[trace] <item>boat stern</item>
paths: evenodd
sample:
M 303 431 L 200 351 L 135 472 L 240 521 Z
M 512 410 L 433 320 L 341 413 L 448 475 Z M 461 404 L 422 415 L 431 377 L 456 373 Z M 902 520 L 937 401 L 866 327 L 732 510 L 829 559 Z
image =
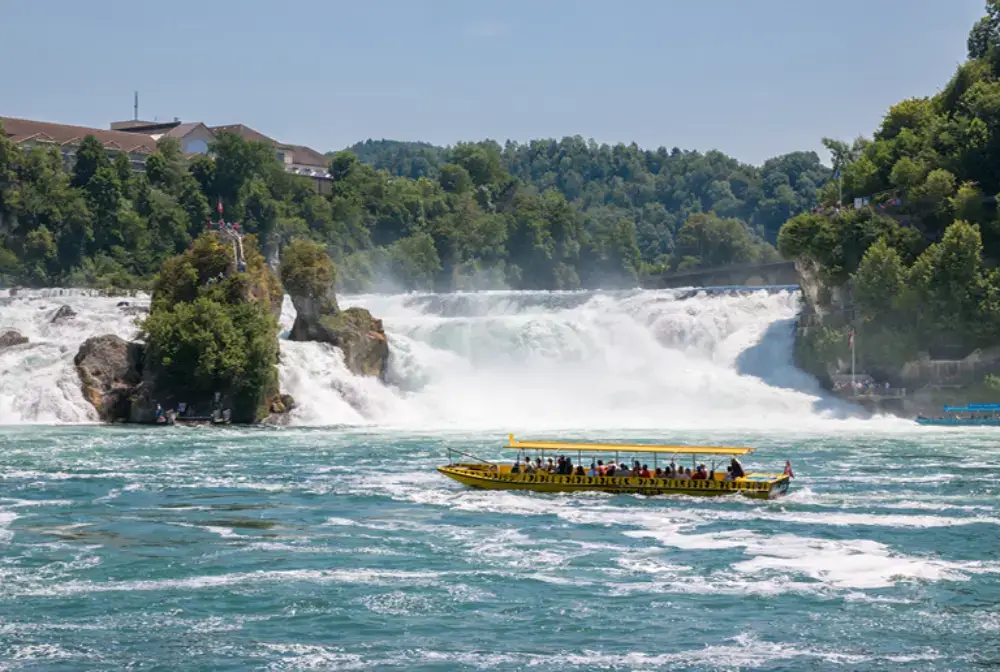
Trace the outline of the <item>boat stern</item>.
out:
M 777 499 L 787 494 L 790 484 L 790 477 L 783 473 L 750 473 L 745 476 L 745 481 L 749 482 L 754 484 L 753 489 L 744 491 L 745 496 L 755 499 Z

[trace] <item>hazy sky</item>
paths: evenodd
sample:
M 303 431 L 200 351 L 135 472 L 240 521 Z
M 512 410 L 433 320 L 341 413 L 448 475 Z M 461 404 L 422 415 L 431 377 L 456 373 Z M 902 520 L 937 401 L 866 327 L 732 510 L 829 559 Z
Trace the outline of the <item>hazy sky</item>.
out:
M 984 0 L 567 0 L 353 0 L 242 0 L 143 2 L 119 0 L 0 0 L 0 115 L 108 128 L 110 121 L 132 118 L 132 90 L 140 90 L 140 117 L 205 122 L 211 125 L 242 122 L 282 141 L 307 144 L 325 152 L 371 137 L 450 143 L 489 137 L 502 141 L 578 134 L 599 141 L 723 151 L 751 163 L 795 149 L 821 149 L 820 138 L 870 135 L 890 105 L 906 97 L 934 94 L 964 59 L 967 31 L 983 12 Z

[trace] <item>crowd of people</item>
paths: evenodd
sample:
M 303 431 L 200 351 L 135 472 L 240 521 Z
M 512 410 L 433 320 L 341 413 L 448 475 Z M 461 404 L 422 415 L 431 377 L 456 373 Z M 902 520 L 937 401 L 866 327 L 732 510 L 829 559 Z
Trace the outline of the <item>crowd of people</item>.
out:
M 879 383 L 870 379 L 865 380 L 849 381 L 838 381 L 834 383 L 833 388 L 835 392 L 849 392 L 853 390 L 855 393 L 868 394 L 878 394 L 881 392 L 886 393 L 890 388 L 890 382 Z
M 592 461 L 588 469 L 581 464 L 574 465 L 570 457 L 560 456 L 556 459 L 549 457 L 545 463 L 541 457 L 536 457 L 534 461 L 525 455 L 523 465 L 518 458 L 512 466 L 510 472 L 514 474 L 522 473 L 526 474 L 547 473 L 557 475 L 565 475 L 599 477 L 627 477 L 704 480 L 718 480 L 714 469 L 710 470 L 703 464 L 697 465 L 694 469 L 676 466 L 672 461 L 667 467 L 650 470 L 647 464 L 641 464 L 636 459 L 630 467 L 626 462 L 605 464 L 603 460 Z M 739 460 L 733 457 L 723 480 L 733 480 L 745 476 L 745 472 Z

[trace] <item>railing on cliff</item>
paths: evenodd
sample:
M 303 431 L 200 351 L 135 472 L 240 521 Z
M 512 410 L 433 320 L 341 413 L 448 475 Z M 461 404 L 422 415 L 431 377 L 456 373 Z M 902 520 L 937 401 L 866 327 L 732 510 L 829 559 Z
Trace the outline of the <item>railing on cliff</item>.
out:
M 908 395 L 906 388 L 891 388 L 849 389 L 849 388 L 834 391 L 837 396 L 854 399 L 875 399 L 904 398 Z

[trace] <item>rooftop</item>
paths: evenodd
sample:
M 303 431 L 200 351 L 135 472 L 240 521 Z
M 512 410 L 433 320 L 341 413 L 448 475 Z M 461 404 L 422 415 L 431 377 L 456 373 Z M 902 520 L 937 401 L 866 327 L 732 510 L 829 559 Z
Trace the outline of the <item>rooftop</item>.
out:
M 94 136 L 105 148 L 132 153 L 150 153 L 156 150 L 156 143 L 151 136 L 138 133 L 101 129 L 8 117 L 0 117 L 5 135 L 17 144 L 29 141 L 48 142 L 59 146 L 79 144 L 88 134 Z

